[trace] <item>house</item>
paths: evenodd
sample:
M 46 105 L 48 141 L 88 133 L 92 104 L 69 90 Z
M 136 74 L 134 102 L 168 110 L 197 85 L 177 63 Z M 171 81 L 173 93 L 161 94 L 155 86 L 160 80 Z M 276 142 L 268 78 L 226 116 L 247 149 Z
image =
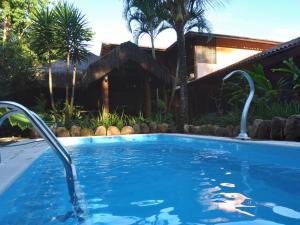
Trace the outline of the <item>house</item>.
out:
M 287 76 L 287 74 L 280 72 L 273 72 L 272 69 L 280 68 L 284 66 L 283 61 L 288 59 L 292 57 L 296 65 L 300 65 L 300 37 L 290 41 L 276 45 L 252 56 L 223 68 L 215 71 L 199 79 L 193 81 L 188 83 L 189 97 L 189 112 L 191 117 L 196 115 L 208 113 L 212 112 L 216 112 L 216 106 L 212 96 L 216 96 L 216 92 L 220 87 L 222 83 L 222 78 L 227 74 L 232 71 L 237 70 L 253 70 L 253 66 L 259 64 L 263 66 L 266 77 L 270 80 L 274 86 L 278 80 L 284 76 Z M 199 96 L 203 96 L 199 102 Z
M 76 84 L 75 103 L 90 111 L 99 110 L 124 112 L 130 114 L 137 115 L 141 112 L 147 116 L 156 110 L 158 99 L 163 100 L 165 106 L 168 105 L 171 90 L 175 81 L 177 58 L 177 42 L 165 49 L 156 49 L 156 61 L 151 57 L 151 48 L 145 47 L 139 47 L 129 41 L 119 45 L 103 43 L 101 50 L 100 57 L 90 54 L 87 60 L 80 65 Z M 293 56 L 298 59 L 300 40 L 296 39 L 286 43 L 242 37 L 216 34 L 209 35 L 204 33 L 188 32 L 185 37 L 189 81 L 188 85 L 189 101 L 189 112 L 191 117 L 201 114 L 215 111 L 216 107 L 213 97 L 220 86 L 222 78 L 229 72 L 235 69 L 250 69 L 253 64 L 262 63 L 266 69 L 274 68 L 275 65 L 282 65 L 283 60 Z M 53 64 L 53 78 L 54 96 L 56 100 L 64 98 L 66 80 L 64 75 L 65 61 L 60 61 Z M 34 96 L 41 92 L 48 96 L 47 78 L 45 74 L 40 80 L 43 88 L 34 90 Z M 276 80 L 282 74 L 268 73 L 266 74 Z M 177 98 L 174 104 L 175 113 L 179 102 Z M 32 96 L 28 91 L 28 101 L 32 101 Z
M 176 71 L 177 57 L 177 43 L 174 43 L 166 49 L 156 49 L 156 61 L 151 58 L 151 48 L 143 47 L 138 47 L 129 41 L 120 45 L 103 43 L 100 55 L 100 59 L 90 65 L 86 76 L 83 81 L 89 90 L 90 102 L 89 108 L 98 107 L 103 107 L 108 111 L 114 111 L 120 109 L 126 112 L 136 114 L 141 111 L 146 115 L 150 114 L 151 110 L 154 106 L 157 98 L 163 99 L 167 106 L 169 93 L 173 83 Z M 209 35 L 202 33 L 190 32 L 185 35 L 188 71 L 190 80 L 197 80 L 237 62 L 280 44 L 279 42 L 224 35 L 214 34 Z M 204 95 L 201 99 L 205 99 L 208 95 Z M 194 99 L 198 99 L 196 95 Z M 110 84 L 105 84 L 106 81 Z

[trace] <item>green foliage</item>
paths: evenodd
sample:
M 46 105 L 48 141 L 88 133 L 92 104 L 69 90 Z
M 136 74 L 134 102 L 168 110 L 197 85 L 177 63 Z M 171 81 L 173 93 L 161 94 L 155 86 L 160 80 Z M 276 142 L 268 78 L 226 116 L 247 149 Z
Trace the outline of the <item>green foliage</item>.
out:
M 35 76 L 37 69 L 35 66 L 35 62 L 34 57 L 29 54 L 25 49 L 16 44 L 11 43 L 10 45 L 0 46 L 0 84 L 1 88 L 0 93 L 0 98 L 4 98 L 14 92 L 23 90 L 28 89 L 34 86 L 36 77 Z
M 272 102 L 271 104 L 267 105 L 260 105 L 255 108 L 254 115 L 256 115 L 252 117 L 264 119 L 271 119 L 276 116 L 282 117 L 286 118 L 292 115 L 299 114 L 300 112 L 300 104 L 299 100 L 298 102 L 293 101 L 288 103 L 286 102 L 282 102 L 278 101 L 280 102 Z
M 48 7 L 44 8 L 42 7 L 37 9 L 36 9 L 32 18 L 32 23 L 30 31 L 30 37 L 31 35 L 30 42 L 31 46 L 35 53 L 39 56 L 42 61 L 51 62 L 51 60 L 55 59 L 56 54 L 56 41 L 54 35 L 54 27 L 55 19 L 53 11 Z
M 55 35 L 55 38 L 57 46 L 56 46 L 61 55 L 67 56 L 67 54 L 71 54 L 73 61 L 77 62 L 86 57 L 87 51 L 87 46 L 88 48 L 87 42 L 91 40 L 94 33 L 91 30 L 88 26 L 87 20 L 84 14 L 77 8 L 72 4 L 65 2 L 59 2 L 56 6 L 54 10 L 54 16 L 56 20 L 53 27 Z
M 121 129 L 126 125 L 133 126 L 136 124 L 141 123 L 145 121 L 144 117 L 140 114 L 138 117 L 130 116 L 127 115 L 122 112 L 121 114 L 116 113 L 116 112 L 107 114 L 103 112 L 103 109 L 101 113 L 100 111 L 99 114 L 96 120 L 97 126 L 102 125 L 106 127 L 107 128 L 110 126 L 115 126 Z
M 22 130 L 22 131 L 28 128 L 31 128 L 32 126 L 29 120 L 22 114 L 15 114 L 11 116 L 8 119 L 9 124 L 13 127 L 16 126 Z M 8 111 L 8 110 L 4 108 L 0 108 L 0 118 L 4 113 Z
M 273 87 L 270 81 L 266 78 L 264 70 L 262 65 L 258 64 L 253 66 L 253 70 L 251 71 L 247 70 L 246 72 L 251 76 L 254 82 L 255 88 L 255 94 L 252 105 L 270 104 L 269 103 L 278 100 L 278 90 Z M 248 84 L 243 77 L 236 77 L 233 82 L 226 82 L 224 86 L 224 94 L 225 98 L 229 105 L 240 108 L 243 107 L 245 101 L 249 93 L 249 88 Z
M 294 90 L 299 91 L 300 87 L 300 69 L 295 63 L 292 57 L 287 60 L 284 60 L 283 62 L 285 65 L 285 67 L 274 69 L 271 71 L 276 72 L 281 72 L 292 76 L 292 86 Z M 285 82 L 287 82 L 286 79 Z M 286 86 L 286 83 L 285 84 Z
M 165 19 L 164 15 L 164 9 L 161 2 L 156 0 L 124 0 L 124 17 L 126 18 L 130 32 L 132 32 L 135 43 L 138 43 L 140 37 L 144 34 L 148 34 L 151 39 L 153 51 L 154 51 L 154 40 L 160 33 L 166 29 L 171 27 L 163 20 Z M 153 53 L 154 58 L 156 53 Z

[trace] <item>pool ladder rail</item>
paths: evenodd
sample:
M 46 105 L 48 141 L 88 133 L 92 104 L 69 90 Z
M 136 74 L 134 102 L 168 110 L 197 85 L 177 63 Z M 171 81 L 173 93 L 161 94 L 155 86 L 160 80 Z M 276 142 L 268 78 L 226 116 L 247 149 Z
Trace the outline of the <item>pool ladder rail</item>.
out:
M 249 140 L 250 138 L 247 133 L 247 117 L 248 113 L 252 100 L 254 96 L 255 88 L 253 80 L 249 74 L 242 70 L 235 70 L 228 74 L 223 78 L 223 82 L 228 79 L 232 76 L 237 74 L 242 76 L 246 79 L 248 83 L 250 88 L 250 92 L 244 106 L 241 118 L 240 127 L 240 132 L 238 136 L 235 138 L 243 140 Z
M 77 182 L 77 177 L 75 168 L 73 164 L 70 156 L 66 150 L 61 144 L 51 130 L 43 121 L 38 115 L 24 106 L 15 102 L 7 101 L 0 101 L 0 108 L 5 108 L 10 109 L 0 117 L 0 127 L 6 119 L 15 114 L 22 114 L 31 122 L 33 126 L 40 135 L 51 147 L 54 152 L 62 162 L 65 170 L 66 175 L 66 179 L 70 200 L 73 206 L 76 219 L 82 220 L 81 215 L 84 213 L 80 206 L 78 197 L 76 193 L 76 187 L 75 182 Z

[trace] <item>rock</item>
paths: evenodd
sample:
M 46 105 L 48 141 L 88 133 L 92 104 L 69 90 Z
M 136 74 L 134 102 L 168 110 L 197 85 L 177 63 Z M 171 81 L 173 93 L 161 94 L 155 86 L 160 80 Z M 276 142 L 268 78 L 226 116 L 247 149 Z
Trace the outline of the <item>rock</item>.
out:
M 57 127 L 56 130 L 56 136 L 59 137 L 70 137 L 70 134 L 68 130 L 64 127 Z
M 230 125 L 226 126 L 226 128 L 229 132 L 230 136 L 228 137 L 235 137 L 234 134 L 234 126 Z
M 240 126 L 238 125 L 239 126 L 235 126 L 233 130 L 233 136 L 236 137 L 240 134 Z
M 41 137 L 38 133 L 33 127 L 32 129 L 30 129 L 29 137 L 32 139 L 34 139 L 41 138 Z
M 107 130 L 107 136 L 120 135 L 120 131 L 119 128 L 118 128 L 115 126 L 109 126 Z
M 223 137 L 231 137 L 232 135 L 231 131 L 227 128 L 221 127 L 217 127 L 215 133 L 216 136 Z
M 216 135 L 216 132 L 217 126 L 212 125 L 208 124 L 209 125 L 205 125 L 201 126 L 200 133 L 206 135 Z
M 184 133 L 190 133 L 190 131 L 191 125 L 185 124 L 184 127 Z
M 174 126 L 169 126 L 168 131 L 170 133 L 176 133 L 177 131 L 176 127 Z
M 53 133 L 54 134 L 56 135 L 56 127 L 50 127 L 50 129 Z
M 105 126 L 99 126 L 97 128 L 96 127 L 95 136 L 106 136 L 107 135 L 107 131 Z
M 80 136 L 81 128 L 81 127 L 74 125 L 70 128 L 70 135 L 73 137 Z
M 284 138 L 284 132 L 286 121 L 286 119 L 279 117 L 273 117 L 271 123 L 271 139 L 276 140 L 283 140 Z
M 140 133 L 145 134 L 149 133 L 150 131 L 150 130 L 147 124 L 143 123 L 141 124 L 140 125 Z
M 159 124 L 157 128 L 160 133 L 166 133 L 168 130 L 169 125 L 166 123 L 161 123 L 163 124 Z
M 122 128 L 121 133 L 123 135 L 128 135 L 136 133 L 135 132 L 133 127 L 129 126 L 126 126 Z
M 190 125 L 189 132 L 193 134 L 198 134 L 198 133 L 200 126 L 196 126 Z
M 257 131 L 257 136 L 255 136 L 255 138 L 260 139 L 270 139 L 271 129 L 271 120 L 263 120 L 259 125 Z
M 134 133 L 136 134 L 140 134 L 141 132 L 140 126 L 138 124 L 134 124 L 136 125 L 133 125 Z
M 300 141 L 300 115 L 291 115 L 286 121 L 285 128 L 284 133 L 285 131 L 285 140 L 292 141 Z
M 263 121 L 262 119 L 255 119 L 253 122 L 252 129 L 251 127 L 250 133 L 250 137 L 253 138 L 257 138 L 258 134 L 258 128 Z
M 93 136 L 94 134 L 93 130 L 89 128 L 82 128 L 80 134 L 82 136 Z
M 155 122 L 150 122 L 149 124 L 149 128 L 151 133 L 156 133 L 157 131 L 157 123 Z

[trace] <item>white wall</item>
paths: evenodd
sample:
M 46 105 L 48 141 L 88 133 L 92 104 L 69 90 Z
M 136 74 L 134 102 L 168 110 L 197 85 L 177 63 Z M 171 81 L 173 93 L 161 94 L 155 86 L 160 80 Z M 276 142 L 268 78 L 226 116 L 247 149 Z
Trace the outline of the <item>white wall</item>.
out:
M 253 50 L 239 49 L 232 48 L 216 47 L 216 64 L 196 63 L 195 64 L 195 70 L 196 78 L 199 78 L 204 76 L 215 71 L 235 63 L 244 59 L 260 52 L 260 51 Z

